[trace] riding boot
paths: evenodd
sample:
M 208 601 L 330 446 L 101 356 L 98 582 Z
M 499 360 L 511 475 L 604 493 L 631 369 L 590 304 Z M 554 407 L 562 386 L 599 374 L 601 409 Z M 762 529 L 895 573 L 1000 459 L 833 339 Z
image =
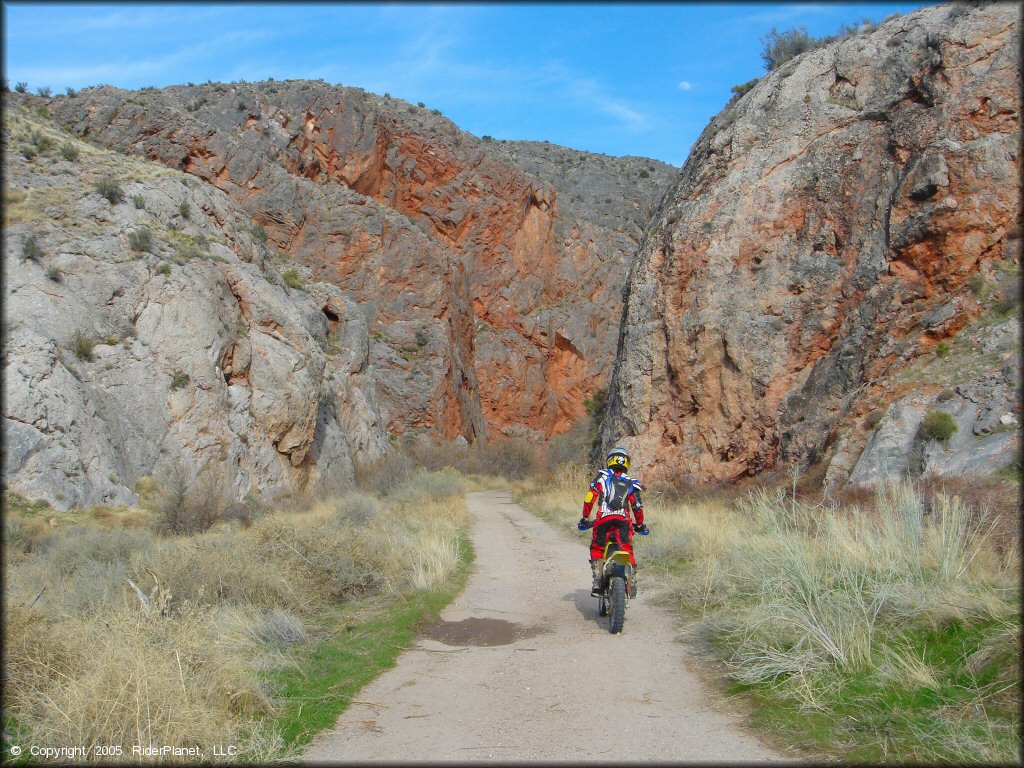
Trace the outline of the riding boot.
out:
M 637 567 L 638 566 L 634 565 L 629 568 L 627 578 L 627 586 L 628 596 L 634 599 L 637 595 L 637 579 L 636 575 Z
M 590 560 L 593 575 L 592 594 L 594 596 L 600 596 L 601 592 L 602 572 L 602 560 Z

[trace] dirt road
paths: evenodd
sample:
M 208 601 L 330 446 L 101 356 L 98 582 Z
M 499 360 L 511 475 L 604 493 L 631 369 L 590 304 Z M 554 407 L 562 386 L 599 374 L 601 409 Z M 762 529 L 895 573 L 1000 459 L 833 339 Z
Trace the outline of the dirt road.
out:
M 739 727 L 739 718 L 712 704 L 697 678 L 685 668 L 686 646 L 677 642 L 671 616 L 651 604 L 640 573 L 640 594 L 628 607 L 624 634 L 611 636 L 589 592 L 590 575 L 586 546 L 589 534 L 560 533 L 511 502 L 507 491 L 472 493 L 468 498 L 476 563 L 465 592 L 443 611 L 440 622 L 398 659 L 397 665 L 364 688 L 333 729 L 320 735 L 301 757 L 305 761 L 357 762 L 374 761 L 597 761 L 763 761 L 784 759 Z

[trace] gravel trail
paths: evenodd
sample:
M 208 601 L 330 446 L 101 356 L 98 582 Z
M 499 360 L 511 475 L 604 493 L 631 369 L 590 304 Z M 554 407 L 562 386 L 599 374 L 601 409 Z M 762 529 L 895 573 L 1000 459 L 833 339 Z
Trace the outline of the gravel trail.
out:
M 589 595 L 590 571 L 587 559 L 588 534 L 557 531 L 513 503 L 507 490 L 468 494 L 476 561 L 466 589 L 391 669 L 364 688 L 333 728 L 317 736 L 301 758 L 304 762 L 431 761 L 459 762 L 582 761 L 590 762 L 683 761 L 759 762 L 785 760 L 740 726 L 740 718 L 714 703 L 686 666 L 687 646 L 678 642 L 671 615 L 651 604 L 640 570 L 640 595 L 628 605 L 624 633 L 611 636 L 605 620 L 597 617 L 597 600 Z

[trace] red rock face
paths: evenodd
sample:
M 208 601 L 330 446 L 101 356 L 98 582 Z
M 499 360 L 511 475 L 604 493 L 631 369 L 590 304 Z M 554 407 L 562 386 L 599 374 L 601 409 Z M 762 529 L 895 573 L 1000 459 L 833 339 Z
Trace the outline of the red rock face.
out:
M 267 232 L 269 245 L 355 297 L 370 317 L 371 349 L 382 413 L 393 433 L 422 432 L 475 439 L 488 431 L 543 437 L 566 430 L 583 412 L 582 401 L 607 380 L 612 362 L 626 266 L 655 203 L 675 169 L 660 163 L 585 155 L 553 146 L 485 143 L 423 110 L 354 90 L 307 82 L 240 87 L 171 88 L 149 96 L 153 103 L 141 110 L 113 88 L 92 89 L 57 106 L 58 120 L 120 150 L 139 153 L 199 177 L 234 196 Z M 587 205 L 588 197 L 601 194 L 612 209 L 601 218 Z
M 844 423 L 897 391 L 896 374 L 912 360 L 958 330 L 982 309 L 965 286 L 984 264 L 1019 254 L 1019 72 L 1018 9 L 997 5 L 958 15 L 945 7 L 925 10 L 888 22 L 879 29 L 803 55 L 767 77 L 718 116 L 701 137 L 640 252 L 631 275 L 624 328 L 603 435 L 603 444 L 626 443 L 654 480 L 729 481 L 791 462 L 805 467 L 827 458 Z

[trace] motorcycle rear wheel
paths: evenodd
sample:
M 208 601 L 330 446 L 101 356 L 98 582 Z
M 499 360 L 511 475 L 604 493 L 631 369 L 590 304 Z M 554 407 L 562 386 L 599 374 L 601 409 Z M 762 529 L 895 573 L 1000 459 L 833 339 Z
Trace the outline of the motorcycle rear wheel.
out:
M 626 589 L 625 578 L 620 576 L 611 577 L 609 592 L 610 592 L 609 603 L 609 626 L 610 632 L 614 634 L 622 632 L 624 624 L 624 620 L 626 597 Z

